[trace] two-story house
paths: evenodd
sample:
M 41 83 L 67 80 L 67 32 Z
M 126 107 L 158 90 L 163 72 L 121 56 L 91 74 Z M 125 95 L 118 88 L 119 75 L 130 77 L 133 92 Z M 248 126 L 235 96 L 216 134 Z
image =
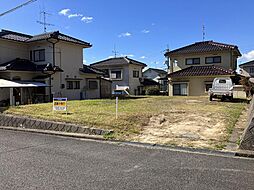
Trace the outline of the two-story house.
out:
M 167 52 L 165 55 L 170 61 L 170 72 L 168 76 L 169 80 L 169 96 L 180 95 L 191 96 L 195 96 L 206 95 L 210 87 L 211 88 L 213 79 L 217 77 L 230 77 L 235 75 L 235 71 L 237 67 L 237 59 L 241 54 L 237 46 L 228 44 L 220 43 L 212 41 L 202 41 L 204 42 L 199 42 Z
M 247 62 L 239 65 L 240 69 L 240 74 L 241 74 L 248 77 L 254 77 L 254 60 Z
M 32 102 L 42 102 L 52 100 L 52 97 L 66 97 L 71 100 L 79 99 L 101 98 L 101 83 L 106 84 L 102 76 L 102 72 L 83 65 L 83 49 L 92 47 L 92 45 L 86 42 L 61 33 L 59 31 L 40 34 L 38 35 L 29 35 L 7 30 L 1 30 L 0 35 L 0 100 L 8 100 L 12 106 L 16 101 L 19 104 L 24 104 Z M 111 82 L 109 81 L 107 86 L 111 86 Z
M 159 83 L 160 88 L 160 92 L 161 91 L 165 92 L 168 91 L 168 82 L 167 73 L 168 75 L 167 71 L 160 69 L 153 68 L 149 68 L 143 71 L 143 77 L 145 78 L 154 80 L 154 81 Z
M 127 57 L 118 57 L 114 58 L 111 58 L 94 63 L 93 62 L 90 66 L 104 71 L 106 75 L 106 77 L 110 78 L 111 81 L 112 79 L 112 88 L 113 90 L 118 88 L 121 87 L 129 89 L 130 94 L 134 95 L 138 95 L 141 94 L 142 90 L 142 85 L 140 82 L 140 80 L 142 76 L 142 69 L 147 66 L 144 63 L 131 59 Z

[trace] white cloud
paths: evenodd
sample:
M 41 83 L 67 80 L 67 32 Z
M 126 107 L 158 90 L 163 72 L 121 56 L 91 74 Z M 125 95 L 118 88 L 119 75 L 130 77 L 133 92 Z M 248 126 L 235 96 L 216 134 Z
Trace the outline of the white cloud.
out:
M 240 56 L 239 62 L 247 62 L 253 60 L 254 60 L 254 50 L 250 50 L 252 51 L 243 54 L 241 58 Z
M 139 58 L 143 59 L 146 59 L 146 56 L 142 56 Z
M 85 16 L 81 18 L 81 22 L 82 21 L 86 23 L 91 23 L 93 21 L 93 17 L 87 17 Z
M 60 10 L 58 14 L 60 15 L 64 15 L 65 16 L 69 15 L 70 9 L 62 9 L 61 12 Z
M 83 64 L 86 64 L 87 62 L 84 58 L 83 60 Z
M 141 32 L 146 34 L 150 32 L 151 31 L 145 29 L 141 31 Z
M 121 34 L 117 36 L 119 37 L 130 37 L 132 34 L 128 32 L 124 32 L 126 33 L 121 33 Z
M 68 15 L 68 18 L 81 17 L 84 15 L 76 13 L 74 14 L 72 14 Z

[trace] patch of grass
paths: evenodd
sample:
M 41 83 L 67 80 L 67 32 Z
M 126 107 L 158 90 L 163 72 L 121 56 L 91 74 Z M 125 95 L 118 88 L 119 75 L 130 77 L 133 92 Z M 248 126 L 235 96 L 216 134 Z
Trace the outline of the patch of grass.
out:
M 208 117 L 215 118 L 219 116 L 226 126 L 225 130 L 225 134 L 222 139 L 218 139 L 217 142 L 211 143 L 211 147 L 218 149 L 224 148 L 224 144 L 220 142 L 226 142 L 232 132 L 236 122 L 245 106 L 245 103 L 235 103 L 215 101 L 209 102 L 208 97 L 178 97 L 156 96 L 146 96 L 148 97 L 133 99 L 123 99 L 119 100 L 118 120 L 115 116 L 115 100 L 107 99 L 94 100 L 72 101 L 68 101 L 68 114 L 58 112 L 52 113 L 52 103 L 28 105 L 15 107 L 10 107 L 9 109 L 4 111 L 4 113 L 13 114 L 48 120 L 79 124 L 82 125 L 95 128 L 100 128 L 114 130 L 114 134 L 104 135 L 106 139 L 132 140 L 134 136 L 138 136 L 150 122 L 150 117 L 162 114 L 171 119 L 169 122 L 174 123 L 172 122 L 184 121 L 190 115 L 207 115 Z M 178 143 L 169 139 L 168 144 L 178 145 Z M 195 117 L 188 119 L 196 121 Z
M 227 134 L 226 139 L 228 142 L 228 138 L 229 139 L 240 116 L 245 107 L 245 105 L 244 103 L 240 103 L 234 104 L 236 103 L 232 103 L 230 104 L 228 104 L 225 109 L 226 117 L 225 116 L 227 125 L 226 126 L 226 130 Z M 232 104 L 234 105 L 232 106 L 231 104 Z

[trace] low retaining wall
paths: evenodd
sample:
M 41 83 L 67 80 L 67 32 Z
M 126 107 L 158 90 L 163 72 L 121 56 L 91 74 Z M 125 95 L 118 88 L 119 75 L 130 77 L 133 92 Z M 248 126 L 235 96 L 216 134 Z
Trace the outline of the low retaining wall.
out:
M 57 131 L 73 133 L 77 133 L 93 135 L 105 135 L 113 133 L 114 132 L 110 130 L 106 130 L 91 128 L 86 127 L 73 124 L 64 123 L 60 122 L 56 122 L 41 120 L 37 119 L 33 119 L 26 117 L 9 115 L 5 114 L 0 114 L 0 126 L 23 128 L 32 129 L 49 130 L 53 131 Z
M 242 139 L 241 139 L 239 148 L 243 150 L 250 150 L 254 151 L 254 97 L 253 97 L 250 103 L 250 106 L 248 111 L 247 120 L 247 125 L 243 134 Z

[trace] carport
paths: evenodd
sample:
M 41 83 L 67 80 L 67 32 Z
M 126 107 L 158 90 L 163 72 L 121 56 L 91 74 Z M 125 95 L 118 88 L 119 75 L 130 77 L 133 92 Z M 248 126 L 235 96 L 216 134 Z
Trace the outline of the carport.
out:
M 41 82 L 29 81 L 12 81 L 4 79 L 0 79 L 0 89 L 4 90 L 4 92 L 1 92 L 0 97 L 0 101 L 4 99 L 3 97 L 7 97 L 9 93 L 10 106 L 17 105 L 27 103 L 32 103 L 32 90 L 36 88 L 40 88 L 45 89 L 46 87 L 50 87 L 46 84 Z M 39 95 L 41 95 L 47 96 L 46 95 L 46 91 Z M 35 93 L 33 96 L 37 96 Z M 5 90 L 8 89 L 10 90 Z

